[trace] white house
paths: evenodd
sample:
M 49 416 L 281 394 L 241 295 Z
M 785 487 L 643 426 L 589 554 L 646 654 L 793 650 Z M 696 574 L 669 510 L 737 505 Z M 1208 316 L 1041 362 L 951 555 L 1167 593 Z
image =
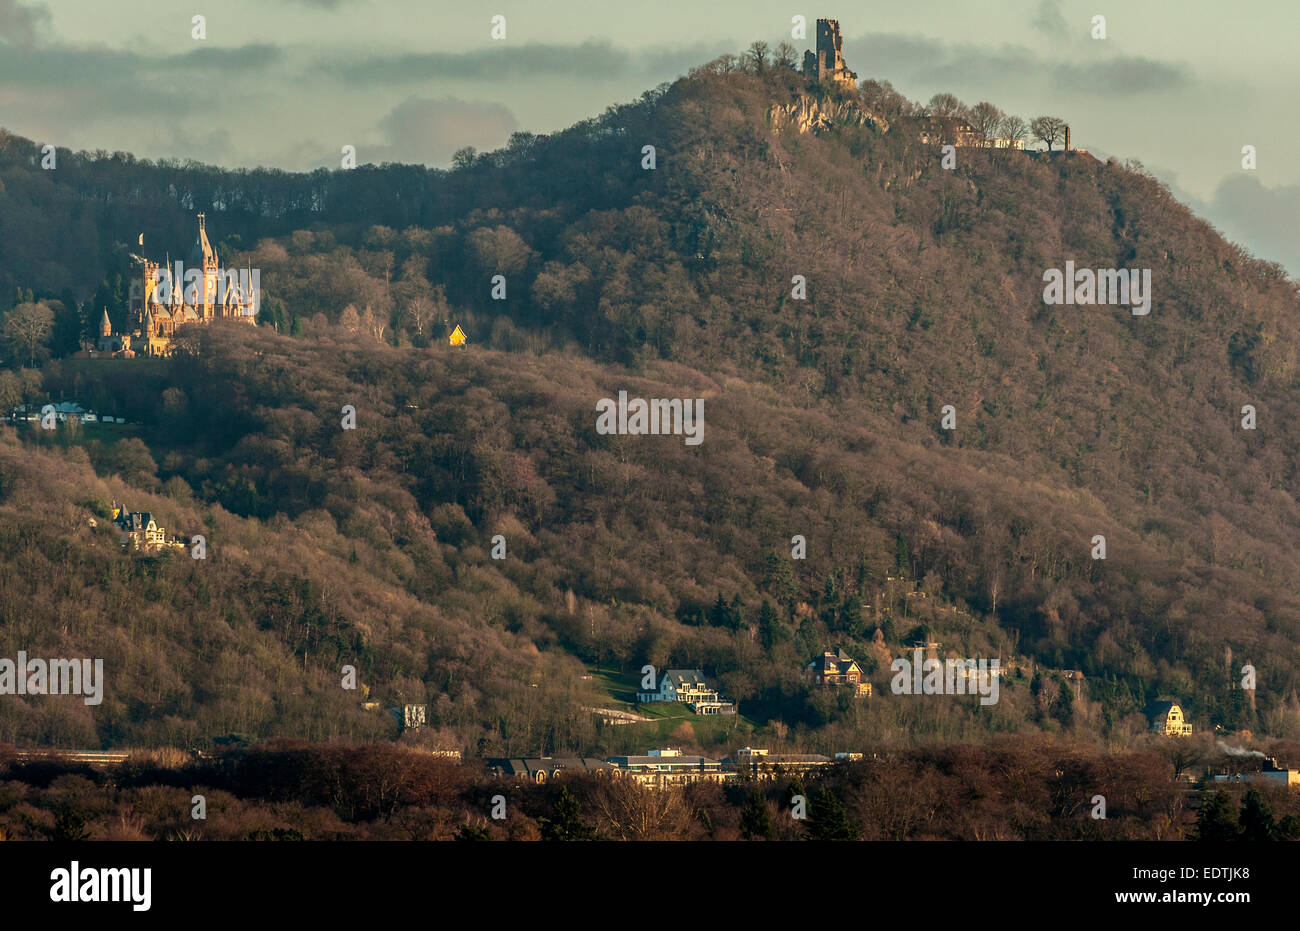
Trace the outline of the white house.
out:
M 736 714 L 734 703 L 722 701 L 717 690 L 710 687 L 702 671 L 698 669 L 669 669 L 659 677 L 656 690 L 637 692 L 637 703 L 674 702 L 686 703 L 694 713 L 703 715 L 726 714 Z

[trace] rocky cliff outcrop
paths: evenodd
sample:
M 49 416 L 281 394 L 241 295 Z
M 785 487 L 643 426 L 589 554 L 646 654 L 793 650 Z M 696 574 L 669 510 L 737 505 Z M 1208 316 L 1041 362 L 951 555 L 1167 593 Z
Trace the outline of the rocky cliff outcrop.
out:
M 777 129 L 792 125 L 799 133 L 818 132 L 839 125 L 868 125 L 882 132 L 888 132 L 890 126 L 884 119 L 850 101 L 802 95 L 790 105 L 774 105 L 768 112 L 768 120 Z

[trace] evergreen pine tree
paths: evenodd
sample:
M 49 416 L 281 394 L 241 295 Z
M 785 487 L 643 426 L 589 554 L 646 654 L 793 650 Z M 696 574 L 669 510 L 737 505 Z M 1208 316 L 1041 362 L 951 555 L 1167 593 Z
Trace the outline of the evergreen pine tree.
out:
M 71 804 L 66 803 L 60 806 L 54 821 L 53 827 L 46 830 L 50 840 L 79 842 L 87 840 L 91 834 L 86 828 L 86 819 L 83 813 Z
M 750 792 L 743 807 L 740 820 L 740 829 L 742 834 L 746 839 L 751 840 L 758 838 L 771 839 L 773 835 L 773 826 L 771 812 L 763 793 L 755 787 Z
M 1206 841 L 1226 841 L 1239 839 L 1239 830 L 1233 804 L 1227 792 L 1220 788 L 1207 795 L 1203 793 L 1197 819 L 1196 839 Z
M 454 840 L 467 842 L 486 841 L 491 841 L 492 837 L 490 831 L 485 827 L 468 823 L 462 825 L 457 834 Z
M 824 841 L 857 840 L 860 835 L 850 820 L 841 802 L 827 788 L 819 787 L 809 801 L 806 829 L 809 840 Z
M 1243 800 L 1239 817 L 1240 831 L 1240 839 L 1246 841 L 1265 841 L 1279 839 L 1277 827 L 1270 805 L 1258 788 L 1252 787 L 1246 793 Z
M 714 627 L 725 628 L 730 626 L 730 615 L 727 604 L 721 592 L 719 592 L 716 600 L 708 615 L 709 624 Z
M 860 638 L 866 633 L 866 624 L 860 599 L 856 595 L 846 598 L 840 610 L 840 628 L 853 638 Z
M 1063 726 L 1069 727 L 1073 724 L 1075 704 L 1074 680 L 1067 680 L 1062 683 L 1060 696 L 1056 712 L 1056 716 Z
M 743 605 L 738 594 L 733 596 L 727 612 L 727 619 L 726 626 L 732 630 L 740 630 L 745 626 Z
M 561 788 L 553 809 L 553 818 L 540 817 L 538 820 L 543 840 L 571 841 L 594 840 L 595 832 L 593 827 L 581 819 L 579 803 L 566 786 Z
M 907 543 L 900 532 L 896 539 L 896 573 L 902 577 L 907 577 L 910 575 L 911 563 L 910 551 Z
M 761 603 L 758 622 L 760 641 L 765 649 L 769 649 L 785 638 L 785 632 L 782 627 L 777 613 L 770 603 L 766 599 Z
M 870 568 L 867 556 L 864 554 L 859 563 L 857 578 L 857 588 L 859 595 L 866 591 L 869 582 L 870 574 Z

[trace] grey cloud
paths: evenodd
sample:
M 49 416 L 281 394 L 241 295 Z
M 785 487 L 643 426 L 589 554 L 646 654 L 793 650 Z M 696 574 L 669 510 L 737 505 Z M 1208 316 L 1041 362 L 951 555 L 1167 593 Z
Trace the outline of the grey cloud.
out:
M 282 61 L 285 55 L 279 47 L 267 44 L 253 44 L 232 48 L 204 47 L 172 55 L 158 55 L 97 47 L 50 46 L 9 48 L 0 57 L 0 90 L 15 90 L 26 100 L 40 100 L 42 108 L 54 113 L 67 109 L 71 118 L 84 122 L 87 115 L 100 116 L 147 111 L 160 115 L 179 115 L 194 110 L 194 87 L 204 85 L 210 77 L 228 83 L 234 74 L 259 72 L 258 77 L 264 79 L 266 70 Z M 189 79 L 177 80 L 182 73 Z
M 1209 201 L 1195 196 L 1180 185 L 1178 174 L 1168 167 L 1147 165 L 1148 170 L 1168 186 L 1175 199 L 1185 204 L 1197 215 L 1210 222 L 1225 238 L 1242 246 L 1257 257 L 1283 265 L 1293 279 L 1300 281 L 1300 242 L 1294 233 L 1294 217 L 1300 213 L 1300 185 L 1266 187 L 1253 172 L 1242 170 L 1223 177 Z
M 38 36 L 48 28 L 51 18 L 48 7 L 43 4 L 20 5 L 17 0 L 0 0 L 0 42 L 20 46 L 32 46 L 37 40 Z
M 1051 72 L 1054 86 L 1060 89 L 1078 91 L 1091 91 L 1118 95 L 1144 92 L 1182 89 L 1190 86 L 1194 80 L 1191 71 L 1186 65 L 1165 63 L 1137 57 L 1123 56 L 1104 61 L 1082 65 L 1062 64 L 1054 67 Z
M 1060 8 L 1060 0 L 1042 0 L 1030 22 L 1035 29 L 1046 35 L 1057 38 L 1065 38 L 1068 34 L 1068 24 Z
M 341 156 L 341 146 L 322 143 L 319 139 L 302 137 L 282 140 L 258 140 L 263 143 L 280 143 L 279 148 L 268 148 L 251 154 L 247 152 L 241 153 L 245 164 L 273 166 L 288 171 L 310 171 L 320 168 L 339 168 Z M 368 148 L 364 146 L 359 154 L 361 163 L 377 161 L 373 156 L 367 157 Z M 382 163 L 382 158 L 377 160 Z
M 317 69 L 351 83 L 398 85 L 433 79 L 481 80 L 501 77 L 527 79 L 566 77 L 594 79 L 646 74 L 668 77 L 680 74 L 724 51 L 732 51 L 731 47 L 701 46 L 654 49 L 634 52 L 616 47 L 608 41 L 589 40 L 578 45 L 533 43 L 518 45 L 492 44 L 476 50 L 460 52 L 428 52 L 393 55 L 369 55 L 338 61 L 332 58 L 318 63 Z
M 237 159 L 238 154 L 234 148 L 232 135 L 227 129 L 221 128 L 205 132 L 193 133 L 181 126 L 166 123 L 149 131 L 152 150 L 158 153 L 158 157 L 169 157 L 183 160 L 194 157 L 195 152 L 203 153 L 202 161 L 211 164 L 228 163 Z
M 499 104 L 470 102 L 454 98 L 430 99 L 411 97 L 401 103 L 379 121 L 378 128 L 387 142 L 381 146 L 358 147 L 358 161 L 379 163 L 393 161 L 440 166 L 448 165 L 454 152 L 466 146 L 488 151 L 503 146 L 519 125 L 510 110 Z
M 107 81 L 134 79 L 151 74 L 169 74 L 176 71 L 209 71 L 214 76 L 229 78 L 233 69 L 248 68 L 264 68 L 284 59 L 284 52 L 277 46 L 259 43 L 231 48 L 205 47 L 172 55 L 157 55 L 96 47 L 46 46 L 36 49 L 10 49 L 0 59 L 0 87 L 11 86 L 18 89 L 36 86 L 63 87 L 84 87 Z
M 265 43 L 254 43 L 231 48 L 207 46 L 180 54 L 152 60 L 148 66 L 159 70 L 203 68 L 212 70 L 242 68 L 261 68 L 282 62 L 286 55 L 281 47 Z
M 936 40 L 912 36 L 876 33 L 845 42 L 845 56 L 861 76 L 882 75 L 899 85 L 910 83 L 925 86 L 945 85 L 955 87 L 1006 87 L 1026 81 L 1047 82 L 1056 89 L 1118 95 L 1186 88 L 1195 82 L 1191 71 L 1185 64 L 1162 62 L 1135 56 L 1117 56 L 1094 62 L 1072 63 L 1020 46 L 1003 46 L 995 49 L 967 44 L 949 44 Z
M 1287 268 L 1293 278 L 1300 280 L 1300 243 L 1295 234 L 1295 217 L 1300 215 L 1300 186 L 1265 187 L 1255 175 L 1244 172 L 1226 177 L 1220 184 L 1211 202 L 1203 207 L 1205 216 L 1231 238 L 1249 246 L 1257 255 L 1280 264 Z

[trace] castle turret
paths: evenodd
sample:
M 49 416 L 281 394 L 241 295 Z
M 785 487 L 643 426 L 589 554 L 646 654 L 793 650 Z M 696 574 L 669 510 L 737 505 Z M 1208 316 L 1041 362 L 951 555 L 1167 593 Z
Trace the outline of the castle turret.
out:
M 133 282 L 128 318 L 136 339 L 138 353 L 161 356 L 168 356 L 177 326 L 190 323 L 206 323 L 218 318 L 237 318 L 255 324 L 254 317 L 260 292 L 258 275 L 249 267 L 246 284 L 238 274 L 222 268 L 219 255 L 206 234 L 206 216 L 199 212 L 196 237 L 186 265 L 179 261 L 173 265 L 169 251 L 164 264 L 142 259 L 143 271 L 142 282 Z M 115 353 L 129 349 L 129 335 L 122 334 L 100 339 Z
M 112 335 L 112 326 L 106 308 L 103 311 L 100 323 L 100 333 L 101 337 L 108 337 Z
M 848 69 L 842 56 L 842 38 L 837 20 L 818 19 L 816 29 L 816 52 L 808 51 L 805 55 L 803 68 L 805 75 L 820 82 L 832 82 L 846 85 L 851 88 L 856 86 L 856 73 Z

